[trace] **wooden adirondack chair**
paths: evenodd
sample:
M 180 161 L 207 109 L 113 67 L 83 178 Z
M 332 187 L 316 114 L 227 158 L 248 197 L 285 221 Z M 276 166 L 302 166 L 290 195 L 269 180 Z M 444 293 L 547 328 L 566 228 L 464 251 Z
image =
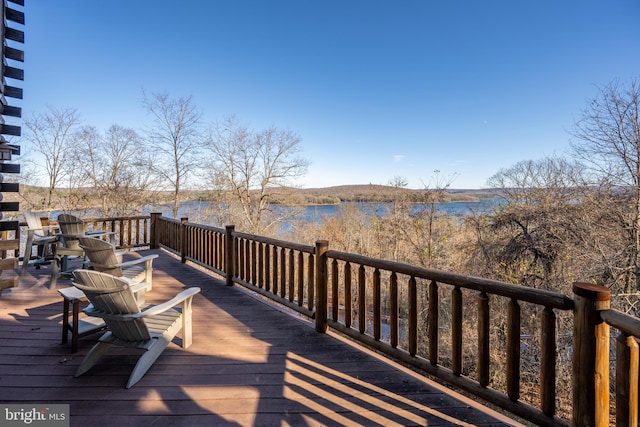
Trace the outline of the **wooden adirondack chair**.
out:
M 50 289 L 55 289 L 57 284 L 57 279 L 65 274 L 70 274 L 67 267 L 67 262 L 70 257 L 75 257 L 82 258 L 83 262 L 86 254 L 80 245 L 79 237 L 89 236 L 97 238 L 111 234 L 102 230 L 97 230 L 85 231 L 84 223 L 82 219 L 69 214 L 60 214 L 57 219 L 60 230 L 58 237 L 58 243 L 55 248 L 53 258 L 51 280 L 49 286 Z
M 192 297 L 200 292 L 200 288 L 189 288 L 179 293 L 172 299 L 162 304 L 140 309 L 128 282 L 109 274 L 87 270 L 77 270 L 73 273 L 74 285 L 86 295 L 92 305 L 83 310 L 90 316 L 103 318 L 107 326 L 107 331 L 87 354 L 74 375 L 78 377 L 92 368 L 111 346 L 116 345 L 137 348 L 145 351 L 138 360 L 125 387 L 129 388 L 140 380 L 176 335 L 182 328 L 182 348 L 188 348 L 192 342 Z M 181 304 L 181 309 L 175 307 Z
M 147 282 L 150 290 L 152 286 L 152 262 L 159 255 L 153 254 L 129 261 L 122 262 L 122 256 L 116 252 L 115 247 L 106 241 L 89 237 L 79 237 L 80 247 L 84 250 L 89 261 L 87 265 L 98 271 L 108 273 L 118 277 L 125 277 L 133 282 Z
M 21 276 L 26 275 L 27 268 L 31 260 L 33 247 L 34 245 L 38 248 L 36 252 L 40 257 L 33 263 L 39 268 L 39 265 L 45 262 L 45 251 L 48 249 L 47 246 L 51 246 L 57 242 L 57 236 L 51 234 L 55 227 L 49 226 L 44 227 L 38 214 L 31 211 L 25 211 L 24 216 L 28 227 L 27 234 L 27 238 L 23 255 L 23 261 L 22 265 Z

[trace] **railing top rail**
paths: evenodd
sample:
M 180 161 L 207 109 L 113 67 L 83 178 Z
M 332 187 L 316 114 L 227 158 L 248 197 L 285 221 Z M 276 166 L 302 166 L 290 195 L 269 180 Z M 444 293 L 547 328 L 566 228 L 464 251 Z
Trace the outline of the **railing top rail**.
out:
M 607 310 L 603 310 L 599 312 L 600 316 L 606 323 L 628 335 L 640 338 L 640 319 L 614 309 L 609 309 Z
M 572 310 L 574 306 L 572 299 L 560 293 L 538 289 L 487 279 L 419 267 L 403 263 L 373 258 L 339 251 L 329 250 L 325 255 L 330 258 L 372 267 L 413 277 L 425 279 L 460 287 L 489 293 L 549 307 L 562 310 Z
M 160 216 L 160 219 L 164 221 L 174 223 L 179 225 L 182 222 L 178 219 L 170 218 L 171 217 Z
M 282 240 L 255 235 L 247 233 L 233 231 L 233 236 L 236 237 L 268 244 L 286 248 L 301 251 L 299 252 L 314 253 L 316 247 L 308 245 L 298 244 Z
M 110 221 L 133 220 L 144 219 L 148 219 L 151 217 L 148 215 L 136 215 L 138 216 L 134 216 L 112 217 L 105 217 L 87 218 L 83 218 L 84 223 L 85 222 L 95 222 Z
M 225 229 L 208 225 L 205 225 L 191 222 L 187 222 L 184 226 L 201 229 L 218 233 L 223 234 L 225 234 Z M 179 223 L 181 221 L 177 220 L 175 220 Z M 167 219 L 165 218 L 163 217 L 163 219 Z

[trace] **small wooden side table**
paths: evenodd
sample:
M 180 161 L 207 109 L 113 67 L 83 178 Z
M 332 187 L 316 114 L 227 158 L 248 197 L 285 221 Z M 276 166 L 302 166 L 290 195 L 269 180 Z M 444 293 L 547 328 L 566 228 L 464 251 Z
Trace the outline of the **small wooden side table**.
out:
M 80 303 L 88 301 L 84 293 L 75 287 L 71 286 L 66 288 L 58 289 L 63 298 L 62 344 L 66 344 L 68 340 L 68 333 L 71 332 L 72 348 L 73 353 L 77 352 L 79 338 L 106 329 L 106 325 L 103 319 L 96 317 L 89 316 L 79 317 L 80 307 Z M 69 311 L 70 305 L 72 310 L 70 319 Z

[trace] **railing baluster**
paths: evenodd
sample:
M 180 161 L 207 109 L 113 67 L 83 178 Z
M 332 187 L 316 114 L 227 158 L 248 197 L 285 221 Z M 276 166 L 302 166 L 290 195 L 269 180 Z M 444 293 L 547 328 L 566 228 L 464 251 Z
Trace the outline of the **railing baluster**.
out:
M 251 283 L 257 285 L 258 279 L 257 274 L 257 270 L 259 262 L 258 263 L 259 254 L 258 256 L 259 248 L 258 244 L 254 241 L 253 241 L 251 245 L 252 256 L 251 277 Z
M 489 299 L 486 292 L 481 292 L 478 298 L 478 382 L 483 387 L 487 387 L 489 383 L 490 352 L 490 348 Z
M 279 282 L 278 277 L 279 265 L 278 254 L 278 250 L 277 246 L 273 245 L 272 248 L 272 272 L 271 270 L 272 277 L 271 282 L 273 286 L 272 291 L 274 295 L 278 295 L 278 286 Z
M 618 426 L 638 426 L 638 391 L 639 369 L 639 347 L 636 338 L 621 331 L 617 336 L 616 343 L 616 422 Z
M 358 313 L 359 333 L 365 333 L 366 329 L 366 283 L 365 268 L 362 264 L 359 268 L 358 281 Z
M 541 361 L 540 374 L 541 378 L 540 382 L 541 404 L 541 408 L 544 414 L 550 417 L 555 416 L 555 408 L 556 394 L 555 390 L 556 378 L 555 370 L 556 354 L 556 319 L 555 314 L 551 308 L 545 307 L 542 313 L 541 326 L 542 331 L 541 342 Z
M 148 227 L 150 230 L 150 220 L 146 220 L 148 219 L 146 217 L 143 222 L 143 241 L 144 243 L 149 242 Z
M 452 290 L 451 300 L 452 322 L 451 326 L 452 332 L 452 370 L 453 374 L 458 376 L 461 375 L 462 369 L 462 293 L 460 287 L 455 286 Z
M 245 246 L 245 280 L 251 283 L 251 241 L 247 240 L 246 239 Z
M 411 356 L 415 356 L 417 352 L 417 283 L 415 277 L 411 277 L 408 284 L 408 337 L 409 341 L 408 345 L 408 349 Z
M 201 234 L 203 241 L 201 249 L 203 252 L 200 256 L 206 264 L 216 268 L 218 267 L 216 263 L 216 248 L 214 243 L 215 241 L 214 233 L 208 230 L 202 230 Z
M 344 276 L 345 298 L 345 326 L 350 329 L 352 322 L 352 288 L 351 267 L 350 263 L 346 261 L 344 269 Z
M 377 268 L 374 270 L 373 285 L 373 312 L 374 334 L 374 339 L 378 341 L 381 337 L 381 295 L 380 272 Z
M 260 242 L 258 245 L 258 253 L 259 257 L 258 264 L 258 281 L 256 284 L 259 288 L 263 289 L 264 287 L 264 262 L 265 264 L 264 257 L 264 244 Z
M 264 245 L 264 266 L 263 264 L 264 270 L 263 274 L 264 284 L 264 291 L 271 291 L 271 275 L 269 274 L 271 271 L 271 247 L 268 243 Z
M 431 281 L 428 290 L 428 336 L 429 360 L 432 365 L 436 366 L 438 362 L 438 344 L 439 322 L 439 309 L 438 286 L 436 281 Z
M 121 234 L 121 238 L 125 233 L 121 231 L 126 229 L 126 245 L 130 245 L 132 240 L 131 237 L 131 231 L 130 222 L 125 223 L 124 219 L 123 218 L 120 222 Z
M 398 308 L 398 291 L 397 276 L 395 272 L 391 272 L 389 283 L 390 291 L 390 344 L 392 348 L 396 348 L 398 344 L 398 332 L 399 328 L 398 315 L 399 317 Z
M 241 240 L 240 238 L 234 237 L 234 247 L 233 245 L 234 253 L 234 276 L 240 276 L 240 271 L 238 267 L 238 259 L 239 247 Z
M 290 248 L 289 252 L 288 275 L 288 282 L 289 287 L 288 290 L 288 294 L 289 302 L 293 302 L 295 298 L 295 261 L 294 250 Z
M 198 254 L 194 254 L 196 257 L 207 265 L 214 267 L 216 266 L 213 262 L 214 254 L 214 250 L 211 245 L 211 234 L 208 230 L 202 229 L 194 229 L 191 234 L 195 236 L 201 241 L 200 245 L 194 247 Z
M 238 246 L 237 250 L 238 254 L 238 271 L 237 275 L 240 279 L 244 280 L 246 279 L 245 272 L 244 246 L 246 242 L 246 239 L 239 238 L 237 241 L 238 242 Z
M 286 289 L 287 270 L 286 272 L 287 267 L 285 247 L 281 247 L 280 250 L 281 267 L 280 268 L 280 295 L 283 299 L 285 297 L 287 288 Z
M 209 233 L 209 247 L 212 248 L 211 262 L 214 267 L 221 269 L 222 266 L 219 260 L 220 260 L 223 255 L 223 247 L 219 243 L 220 239 L 220 235 L 217 233 Z
M 304 256 L 303 252 L 298 252 L 297 283 L 297 298 L 298 306 L 302 307 L 304 302 Z
M 520 362 L 521 352 L 520 345 L 521 311 L 518 301 L 515 299 L 511 299 L 508 305 L 507 332 L 507 340 L 506 347 L 507 357 L 506 361 L 507 371 L 507 394 L 512 401 L 517 401 L 520 397 Z
M 338 266 L 338 262 L 335 258 L 332 262 L 332 320 L 337 322 L 339 319 L 339 280 L 338 276 L 339 272 Z
M 314 287 L 315 279 L 315 258 L 313 254 L 309 254 L 308 265 L 308 302 L 307 300 L 309 310 L 312 311 L 314 310 L 315 298 L 314 300 L 315 294 L 315 285 Z

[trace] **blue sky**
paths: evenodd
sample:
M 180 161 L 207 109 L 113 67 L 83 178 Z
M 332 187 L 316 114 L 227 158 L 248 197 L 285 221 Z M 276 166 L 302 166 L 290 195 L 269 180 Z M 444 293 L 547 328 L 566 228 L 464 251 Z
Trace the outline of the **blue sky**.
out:
M 47 105 L 77 108 L 86 123 L 104 130 L 114 123 L 140 130 L 150 122 L 141 105 L 142 91 L 167 92 L 174 97 L 191 95 L 208 123 L 232 115 L 255 130 L 271 126 L 290 129 L 302 137 L 303 155 L 312 161 L 307 176 L 296 183 L 309 188 L 346 184 L 386 184 L 395 176 L 405 177 L 413 189 L 431 184 L 435 169 L 444 178 L 454 176 L 453 188 L 483 188 L 492 174 L 517 162 L 566 152 L 573 124 L 597 89 L 618 78 L 623 82 L 640 75 L 640 2 L 633 0 L 589 1 L 393 0 L 199 0 L 122 0 L 98 1 L 76 0 L 26 0 L 25 55 L 24 116 L 44 112 Z

